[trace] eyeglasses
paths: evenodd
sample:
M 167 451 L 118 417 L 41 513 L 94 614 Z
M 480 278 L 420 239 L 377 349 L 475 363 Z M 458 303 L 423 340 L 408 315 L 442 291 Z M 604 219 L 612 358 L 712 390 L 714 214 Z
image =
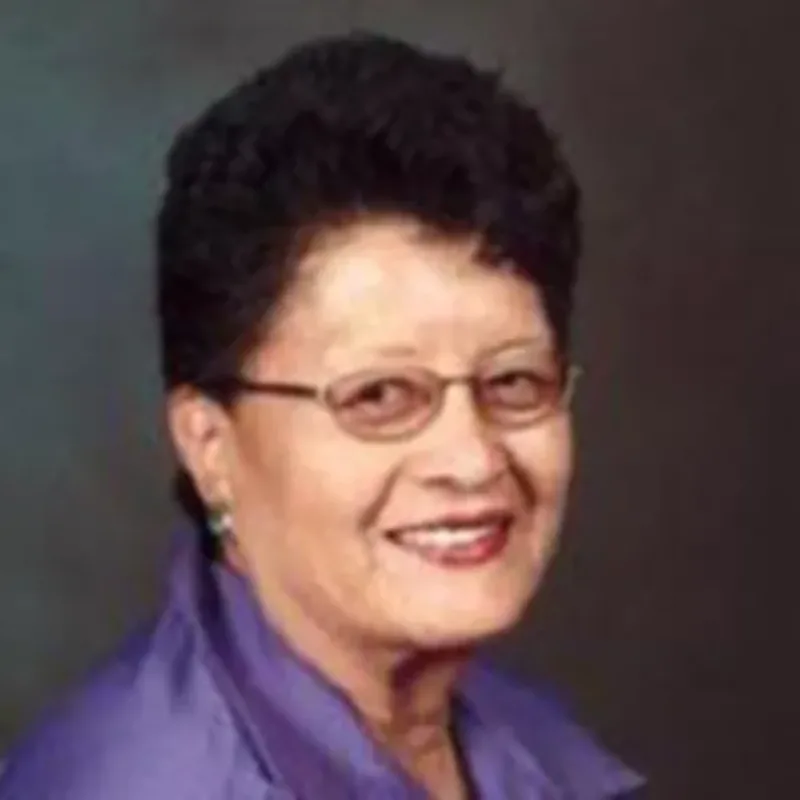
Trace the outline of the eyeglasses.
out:
M 237 376 L 225 382 L 226 387 L 246 392 L 313 400 L 323 405 L 344 431 L 360 439 L 370 441 L 393 441 L 413 436 L 433 421 L 443 407 L 446 388 L 455 384 L 465 384 L 471 391 L 473 399 L 483 420 L 502 429 L 519 429 L 534 425 L 569 405 L 581 369 L 575 366 L 548 368 L 541 367 L 541 355 L 524 348 L 493 353 L 480 364 L 473 375 L 444 377 L 424 367 L 404 366 L 364 370 L 343 376 L 322 387 L 294 383 L 260 382 Z

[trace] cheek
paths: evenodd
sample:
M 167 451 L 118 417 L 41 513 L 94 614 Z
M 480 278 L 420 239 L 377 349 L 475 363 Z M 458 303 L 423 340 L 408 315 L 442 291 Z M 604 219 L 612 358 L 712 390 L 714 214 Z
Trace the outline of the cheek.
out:
M 353 551 L 364 547 L 363 522 L 384 491 L 389 479 L 390 471 L 377 451 L 299 415 L 294 419 L 283 419 L 281 424 L 265 420 L 249 428 L 246 435 L 239 438 L 241 444 L 237 449 L 237 503 L 246 519 L 242 533 L 250 537 L 269 529 L 271 544 L 299 554 L 304 558 L 315 559 L 317 554 L 346 549 Z
M 574 465 L 574 445 L 572 424 L 569 415 L 565 414 L 540 427 L 520 433 L 509 442 L 509 451 L 516 467 L 532 495 L 532 500 L 543 509 L 552 507 L 554 511 L 560 512 L 572 477 Z
M 304 444 L 289 452 L 281 468 L 284 473 L 283 483 L 287 501 L 291 501 L 292 510 L 300 519 L 306 516 L 323 517 L 327 528 L 343 534 L 361 534 L 371 518 L 371 510 L 385 493 L 390 481 L 391 469 L 378 449 L 346 438 L 340 433 L 327 436 L 313 436 Z

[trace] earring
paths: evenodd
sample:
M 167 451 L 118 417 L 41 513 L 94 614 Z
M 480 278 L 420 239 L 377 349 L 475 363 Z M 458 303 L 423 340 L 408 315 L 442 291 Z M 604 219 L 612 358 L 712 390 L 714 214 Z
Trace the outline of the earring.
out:
M 232 516 L 230 510 L 224 505 L 220 505 L 210 508 L 207 520 L 207 524 L 210 531 L 217 539 L 222 540 L 230 536 L 232 528 Z

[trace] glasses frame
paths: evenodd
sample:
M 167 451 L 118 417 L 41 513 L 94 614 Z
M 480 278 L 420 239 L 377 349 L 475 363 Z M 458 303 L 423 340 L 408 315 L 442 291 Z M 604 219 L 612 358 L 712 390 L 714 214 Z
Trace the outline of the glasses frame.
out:
M 464 384 L 470 389 L 473 401 L 482 418 L 486 417 L 480 404 L 478 386 L 482 376 L 478 372 L 466 375 L 445 376 L 424 367 L 406 367 L 397 370 L 405 369 L 425 375 L 437 389 L 429 413 L 408 429 L 397 433 L 371 435 L 361 429 L 356 429 L 347 425 L 332 400 L 332 388 L 344 379 L 353 379 L 362 374 L 366 375 L 392 372 L 392 368 L 363 370 L 336 378 L 322 386 L 295 382 L 259 381 L 240 376 L 234 376 L 214 384 L 220 388 L 254 394 L 314 401 L 323 407 L 331 416 L 339 427 L 351 436 L 364 441 L 383 442 L 399 441 L 412 438 L 432 423 L 441 412 L 445 404 L 447 390 L 451 385 Z M 520 429 L 533 426 L 549 418 L 558 411 L 569 407 L 573 401 L 578 380 L 584 372 L 581 366 L 567 362 L 560 370 L 560 397 L 555 405 L 547 408 L 541 413 L 517 423 L 500 423 L 489 419 L 491 424 L 506 430 Z

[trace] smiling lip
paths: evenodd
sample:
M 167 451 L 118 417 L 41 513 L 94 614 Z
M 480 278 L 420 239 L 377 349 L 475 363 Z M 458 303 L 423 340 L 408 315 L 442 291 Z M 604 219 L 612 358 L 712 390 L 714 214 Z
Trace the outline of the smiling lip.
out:
M 446 527 L 456 528 L 473 527 L 496 524 L 508 521 L 512 514 L 508 509 L 487 509 L 470 513 L 464 512 L 453 512 L 419 522 L 393 528 L 388 531 L 388 536 L 393 537 L 405 532 L 417 530 Z
M 446 567 L 457 568 L 475 567 L 484 564 L 500 555 L 508 542 L 513 519 L 512 514 L 505 510 L 488 510 L 472 514 L 453 513 L 421 523 L 393 529 L 388 533 L 389 539 L 397 546 L 416 555 L 427 562 Z M 433 542 L 403 536 L 417 531 L 431 530 L 449 528 L 455 531 L 476 530 L 476 538 L 468 541 L 459 540 L 455 535 L 450 542 L 445 535 Z

